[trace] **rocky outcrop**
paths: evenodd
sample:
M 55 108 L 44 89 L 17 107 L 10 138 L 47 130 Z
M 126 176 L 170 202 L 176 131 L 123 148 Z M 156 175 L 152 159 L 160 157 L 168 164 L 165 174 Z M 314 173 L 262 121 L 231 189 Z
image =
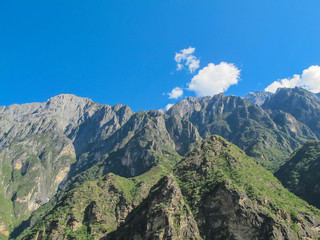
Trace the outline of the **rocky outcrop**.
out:
M 169 175 L 160 180 L 151 190 L 149 195 L 135 210 L 130 213 L 123 224 L 114 232 L 102 239 L 181 239 L 201 239 L 196 223 L 191 212 L 184 202 L 183 197 L 177 183 L 175 181 L 173 176 Z
M 195 98 L 190 97 L 182 100 L 176 104 L 167 112 L 170 116 L 191 122 L 197 129 L 202 138 L 206 138 L 213 134 L 218 134 L 235 144 L 245 151 L 249 156 L 256 157 L 268 169 L 273 171 L 283 164 L 291 152 L 296 148 L 305 142 L 306 139 L 316 139 L 316 137 L 309 128 L 302 123 L 298 123 L 296 119 L 290 115 L 290 126 L 283 126 L 283 124 L 278 125 L 276 117 L 256 104 L 251 104 L 241 97 L 231 96 L 225 96 L 221 93 L 213 97 Z
M 284 88 L 280 89 L 270 98 L 261 106 L 266 109 L 277 110 L 281 110 L 285 112 L 289 113 L 299 121 L 307 126 L 315 133 L 318 138 L 320 137 L 320 103 L 316 95 L 304 89 L 296 87 L 297 88 Z
M 166 173 L 160 168 L 154 168 L 149 172 L 135 178 L 127 179 L 110 173 L 98 180 L 92 181 L 88 181 L 80 186 L 75 188 L 64 195 L 58 203 L 50 207 L 45 205 L 46 209 L 34 212 L 43 217 L 36 220 L 35 224 L 32 228 L 25 231 L 14 239 L 75 239 L 98 239 L 113 231 L 126 221 L 128 214 L 139 205 L 148 195 L 150 188 Z
M 256 92 L 251 92 L 247 94 L 244 98 L 245 99 L 249 102 L 253 104 L 256 104 L 260 106 L 265 102 L 265 100 L 273 95 L 273 93 L 264 91 L 254 91 Z
M 79 158 L 79 154 L 91 143 L 102 139 L 122 126 L 133 113 L 128 107 L 118 105 L 113 107 L 98 104 L 89 99 L 77 97 L 69 94 L 63 94 L 52 98 L 44 103 L 37 103 L 18 105 L 13 105 L 1 108 L 0 119 L 0 184 L 1 188 L 0 197 L 7 203 L 7 209 L 4 213 L 0 213 L 1 223 L 7 232 L 12 225 L 27 219 L 34 210 L 51 199 L 56 193 L 58 189 L 71 175 L 72 166 Z M 108 125 L 111 120 L 115 122 Z
M 207 239 L 315 239 L 319 236 L 320 212 L 288 192 L 271 174 L 249 158 L 239 149 L 218 136 L 214 136 L 193 151 L 177 165 L 174 172 L 178 180 L 182 193 L 187 200 L 191 208 L 199 229 L 201 237 Z
M 73 190 L 63 197 L 58 203 L 31 231 L 18 238 L 21 239 L 66 239 L 82 237 L 83 240 L 89 236 L 93 237 L 90 239 L 98 239 L 107 233 L 114 230 L 121 223 L 136 204 L 130 192 L 130 187 L 134 186 L 133 181 L 110 174 L 98 181 L 93 182 L 89 182 L 82 186 Z
M 59 186 L 66 177 L 70 169 L 71 164 L 76 161 L 76 156 L 74 148 L 70 140 L 63 136 L 49 133 L 45 133 L 34 136 L 27 137 L 20 141 L 14 142 L 10 146 L 0 150 L 0 166 L 2 170 L 0 177 L 2 188 L 0 195 L 4 198 L 12 202 L 1 216 L 11 216 L 4 224 L 8 229 L 8 224 L 15 222 L 17 220 L 26 220 L 34 210 L 38 209 L 41 205 L 49 201 L 52 196 L 56 193 Z

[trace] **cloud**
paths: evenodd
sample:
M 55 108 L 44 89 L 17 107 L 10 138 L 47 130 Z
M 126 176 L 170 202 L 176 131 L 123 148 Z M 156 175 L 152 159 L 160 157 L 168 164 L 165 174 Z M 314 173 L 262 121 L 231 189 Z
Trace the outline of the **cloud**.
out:
M 167 111 L 175 104 L 167 104 L 165 108 L 166 112 Z
M 195 48 L 189 47 L 190 48 L 180 50 L 180 52 L 175 54 L 175 60 L 177 63 L 177 69 L 178 71 L 182 69 L 183 69 L 184 66 L 188 67 L 190 73 L 192 73 L 199 68 L 200 60 L 196 58 L 193 54 L 195 50 Z
M 320 92 L 320 66 L 316 65 L 313 65 L 303 71 L 301 75 L 297 74 L 293 75 L 293 77 L 289 79 L 288 78 L 279 80 L 274 82 L 268 86 L 265 90 L 266 91 L 275 93 L 276 92 L 278 88 L 288 88 L 301 87 L 306 89 L 312 92 L 316 93 Z
M 168 93 L 169 97 L 169 99 L 176 99 L 182 96 L 183 94 L 183 89 L 182 89 L 178 87 L 174 87 L 176 88 L 172 89 L 171 93 Z
M 240 71 L 235 65 L 231 63 L 222 62 L 216 65 L 212 63 L 210 63 L 205 67 L 203 69 L 199 70 L 198 74 L 194 76 L 189 84 L 188 90 L 196 91 L 197 96 L 212 96 L 219 93 L 224 92 L 232 85 L 237 84 L 239 80 L 240 76 Z

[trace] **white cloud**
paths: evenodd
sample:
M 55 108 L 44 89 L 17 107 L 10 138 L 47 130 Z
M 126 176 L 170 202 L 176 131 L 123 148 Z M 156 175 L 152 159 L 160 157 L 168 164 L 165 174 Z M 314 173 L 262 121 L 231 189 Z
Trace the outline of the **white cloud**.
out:
M 167 109 L 167 111 L 175 104 L 167 104 L 165 108 L 166 111 Z
M 240 71 L 235 65 L 231 63 L 222 62 L 216 65 L 212 63 L 209 63 L 208 66 L 203 68 L 204 69 L 199 70 L 198 74 L 194 76 L 189 84 L 189 88 L 188 89 L 196 92 L 197 96 L 212 96 L 219 93 L 226 91 L 230 86 L 238 83 L 240 76 Z
M 320 66 L 316 65 L 313 65 L 303 71 L 301 75 L 297 74 L 293 75 L 293 77 L 289 79 L 282 79 L 278 81 L 276 81 L 269 85 L 265 90 L 266 91 L 275 93 L 276 92 L 278 88 L 288 88 L 301 87 L 306 89 L 312 92 L 316 93 L 320 92 Z
M 178 71 L 182 69 L 183 69 L 184 66 L 188 67 L 190 73 L 192 73 L 199 68 L 200 60 L 196 58 L 193 54 L 195 50 L 195 48 L 189 47 L 190 48 L 180 50 L 180 52 L 175 54 L 175 60 L 177 63 L 177 69 Z
M 182 89 L 178 87 L 174 87 L 176 88 L 172 89 L 171 93 L 168 93 L 169 97 L 169 99 L 176 99 L 182 96 L 183 94 L 183 89 Z

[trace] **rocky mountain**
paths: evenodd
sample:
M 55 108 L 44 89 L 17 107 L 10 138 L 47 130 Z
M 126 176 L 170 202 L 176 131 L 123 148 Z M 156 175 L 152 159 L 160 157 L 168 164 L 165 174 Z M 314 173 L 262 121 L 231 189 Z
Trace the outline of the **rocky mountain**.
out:
M 89 99 L 77 97 L 73 95 L 60 95 L 50 99 L 45 103 L 38 103 L 19 105 L 12 105 L 6 108 L 1 108 L 0 119 L 0 149 L 1 189 L 0 198 L 4 201 L 6 208 L 5 214 L 1 215 L 0 223 L 3 227 L 3 235 L 8 235 L 10 228 L 29 217 L 31 212 L 53 197 L 59 186 L 67 177 L 71 170 L 72 164 L 76 163 L 79 155 L 90 143 L 104 138 L 106 134 L 111 134 L 123 125 L 133 113 L 129 108 L 119 105 L 112 107 L 95 103 Z M 89 122 L 95 123 L 88 127 Z M 79 135 L 83 137 L 79 141 Z
M 167 114 L 176 118 L 180 118 L 193 124 L 198 130 L 201 137 L 206 138 L 213 134 L 218 134 L 245 150 L 248 155 L 255 157 L 267 168 L 271 170 L 277 169 L 286 159 L 289 154 L 308 139 L 317 139 L 314 133 L 304 124 L 296 120 L 291 114 L 278 111 L 269 112 L 255 104 L 251 104 L 243 98 L 234 96 L 227 96 L 220 94 L 213 97 L 197 98 L 190 98 L 182 100 L 169 109 Z
M 0 162 L 2 191 L 0 197 L 7 209 L 0 217 L 1 230 L 3 235 L 7 235 L 12 231 L 12 227 L 29 218 L 30 214 L 40 206 L 48 201 L 61 189 L 67 191 L 87 180 L 112 172 L 128 177 L 140 175 L 150 169 L 160 161 L 162 155 L 169 155 L 174 164 L 179 153 L 184 154 L 201 139 L 196 128 L 191 124 L 180 119 L 175 119 L 156 111 L 133 113 L 129 107 L 121 105 L 110 106 L 98 104 L 88 99 L 81 98 L 71 95 L 59 95 L 43 103 L 10 106 L 2 109 L 0 120 L 1 126 Z
M 308 142 L 296 151 L 293 154 L 289 161 L 278 170 L 275 174 L 285 187 L 289 189 L 298 196 L 305 200 L 309 203 L 319 208 L 320 206 L 320 142 L 313 141 L 315 142 Z
M 284 164 L 295 149 L 309 140 L 318 140 L 312 124 L 307 119 L 317 121 L 318 116 L 310 111 L 303 112 L 308 116 L 301 118 L 289 109 L 281 108 L 271 102 L 278 98 L 279 91 L 267 99 L 262 106 L 251 103 L 240 97 L 219 94 L 213 97 L 193 98 L 184 99 L 176 104 L 167 113 L 151 110 L 134 113 L 129 107 L 119 104 L 111 106 L 96 103 L 89 99 L 67 94 L 57 95 L 46 102 L 0 107 L 0 203 L 4 210 L 0 210 L 0 239 L 16 238 L 28 227 L 34 226 L 32 233 L 55 235 L 57 231 L 72 237 L 74 232 L 108 238 L 107 233 L 118 228 L 129 228 L 137 219 L 129 213 L 138 211 L 140 205 L 145 204 L 150 211 L 154 211 L 154 205 L 148 203 L 160 201 L 161 193 L 150 195 L 149 191 L 163 175 L 167 175 L 168 179 L 159 181 L 160 186 L 173 194 L 166 199 L 172 207 L 178 207 L 174 196 L 185 199 L 184 189 L 176 179 L 180 175 L 176 173 L 169 174 L 174 166 L 191 150 L 213 134 L 218 134 L 237 145 L 256 161 L 268 169 L 274 171 Z M 189 231 L 175 228 L 176 222 L 170 222 L 169 229 L 157 236 L 148 230 L 143 237 L 171 236 L 177 238 L 203 236 L 202 230 L 192 210 L 184 210 L 191 205 L 181 200 L 180 210 L 184 212 L 182 226 L 195 227 L 192 235 Z M 318 103 L 314 95 L 307 92 L 301 98 L 310 109 L 315 109 Z M 91 222 L 85 214 L 87 207 L 90 214 L 96 211 L 99 222 Z M 56 229 L 47 226 L 46 216 L 58 221 Z M 161 211 L 167 217 L 171 218 L 173 213 L 163 207 Z M 122 200 L 128 203 L 123 209 L 124 215 L 119 213 Z M 78 226 L 74 228 L 64 224 L 71 221 Z M 83 210 L 75 215 L 73 213 L 77 207 Z M 113 225 L 109 225 L 108 218 L 113 219 Z M 104 200 L 96 197 L 108 195 Z M 45 229 L 43 233 L 39 230 L 39 226 Z M 90 199 L 95 199 L 95 203 L 91 203 Z M 120 230 L 111 234 L 120 234 Z M 58 219 L 59 213 L 64 216 Z M 127 215 L 132 220 L 126 220 Z M 148 226 L 153 223 L 145 222 Z M 109 209 L 110 204 L 115 207 Z M 118 215 L 123 217 L 110 217 Z M 93 227 L 98 224 L 98 228 Z
M 218 136 L 212 136 L 192 151 L 176 165 L 171 174 L 165 174 L 152 188 L 143 186 L 140 181 L 153 182 L 146 179 L 147 174 L 142 177 L 127 179 L 110 174 L 96 182 L 90 182 L 70 192 L 39 222 L 17 239 L 273 239 L 315 239 L 319 238 L 320 211 L 312 207 L 285 189 L 275 177 L 249 157 L 241 150 L 229 142 Z
M 320 103 L 317 98 L 314 94 L 304 89 L 296 87 L 297 88 L 284 88 L 277 90 L 276 94 L 266 100 L 262 106 L 264 109 L 279 110 L 289 113 L 297 120 L 302 123 L 306 125 L 315 133 L 318 138 L 320 137 Z
M 247 94 L 244 98 L 249 102 L 253 104 L 256 104 L 260 106 L 265 102 L 265 100 L 273 95 L 273 93 L 264 91 L 254 91 L 256 92 L 251 92 Z

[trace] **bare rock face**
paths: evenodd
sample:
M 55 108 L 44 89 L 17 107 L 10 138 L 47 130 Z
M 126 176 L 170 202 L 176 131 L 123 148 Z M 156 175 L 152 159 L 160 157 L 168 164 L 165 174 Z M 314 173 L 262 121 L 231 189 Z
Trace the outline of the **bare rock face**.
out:
M 291 119 L 290 128 L 279 120 L 279 115 L 273 114 L 273 111 L 267 111 L 257 104 L 252 104 L 240 97 L 234 96 L 226 96 L 223 94 L 219 94 L 212 97 L 196 98 L 188 98 L 182 100 L 170 108 L 167 114 L 173 117 L 181 119 L 192 123 L 197 129 L 200 135 L 204 139 L 214 134 L 222 136 L 246 151 L 247 154 L 260 160 L 263 166 L 272 171 L 277 170 L 280 165 L 284 163 L 288 155 L 296 148 L 305 142 L 306 139 L 314 140 L 317 136 L 303 123 L 299 122 L 291 115 L 287 117 Z
M 253 104 L 256 104 L 260 106 L 265 102 L 265 100 L 273 95 L 273 93 L 264 91 L 258 91 L 254 92 L 251 92 L 247 94 L 244 98 L 245 99 L 249 102 Z
M 44 103 L 36 103 L 10 106 L 1 108 L 0 119 L 0 164 L 2 171 L 0 178 L 0 183 L 3 187 L 0 198 L 4 200 L 9 210 L 0 215 L 0 222 L 4 227 L 4 231 L 9 231 L 9 227 L 24 220 L 27 220 L 31 213 L 50 200 L 58 192 L 57 200 L 63 196 L 64 192 L 72 189 L 85 181 L 90 180 L 87 176 L 87 170 L 99 165 L 99 169 L 91 171 L 92 181 L 110 172 L 127 177 L 137 176 L 147 171 L 162 161 L 162 156 L 166 156 L 169 160 L 165 166 L 173 165 L 180 157 L 176 150 L 181 154 L 185 154 L 189 149 L 201 139 L 196 128 L 191 123 L 178 119 L 174 119 L 158 111 L 154 111 L 133 113 L 129 107 L 119 104 L 114 106 L 102 105 L 87 99 L 68 94 L 64 94 L 53 97 Z
M 9 226 L 28 218 L 32 212 L 51 199 L 61 185 L 68 177 L 72 168 L 71 165 L 77 162 L 78 156 L 90 142 L 98 141 L 113 133 L 118 129 L 130 118 L 133 113 L 129 108 L 121 105 L 111 106 L 97 104 L 90 99 L 77 97 L 70 94 L 63 94 L 52 98 L 44 103 L 35 103 L 2 107 L 0 113 L 0 184 L 1 188 L 0 197 L 4 201 L 6 210 L 0 214 L 0 224 L 4 227 L 4 232 L 9 230 Z
M 160 180 L 151 190 L 150 194 L 135 210 L 130 213 L 123 224 L 114 232 L 108 235 L 105 239 L 184 239 L 201 239 L 197 226 L 192 214 L 184 202 L 183 197 L 179 188 L 173 177 L 169 175 Z
M 299 121 L 306 125 L 315 133 L 317 137 L 320 137 L 320 105 L 319 98 L 314 94 L 304 89 L 296 87 L 297 88 L 281 88 L 261 106 L 266 109 L 277 110 L 281 110 L 289 113 L 293 116 Z
M 93 235 L 95 239 L 114 236 L 120 239 L 125 237 L 122 232 L 141 238 L 176 239 L 263 239 L 269 236 L 278 239 L 314 239 L 318 232 L 318 212 L 298 199 L 287 191 L 267 172 L 245 154 L 252 156 L 270 170 L 275 170 L 282 164 L 290 152 L 308 139 L 317 139 L 309 120 L 318 116 L 309 109 L 303 113 L 309 116 L 300 117 L 289 110 L 266 107 L 278 94 L 270 96 L 262 106 L 251 104 L 242 97 L 218 95 L 211 97 L 185 99 L 176 104 L 166 113 L 159 111 L 143 111 L 135 113 L 127 106 L 119 104 L 114 106 L 102 105 L 87 99 L 68 94 L 63 94 L 52 98 L 46 102 L 0 107 L 0 203 L 0 233 L 16 238 L 26 226 L 34 226 L 25 239 L 64 239 L 85 239 Z M 215 136 L 189 152 L 212 134 L 219 134 L 238 145 L 245 153 L 219 137 Z M 149 192 L 150 188 L 164 175 L 168 176 Z M 311 97 L 302 102 L 316 106 Z M 182 156 L 186 156 L 175 168 L 171 176 L 172 167 L 181 160 Z M 111 182 L 109 173 L 117 174 Z M 289 96 L 285 102 L 293 101 Z M 138 218 L 145 215 L 145 220 Z

